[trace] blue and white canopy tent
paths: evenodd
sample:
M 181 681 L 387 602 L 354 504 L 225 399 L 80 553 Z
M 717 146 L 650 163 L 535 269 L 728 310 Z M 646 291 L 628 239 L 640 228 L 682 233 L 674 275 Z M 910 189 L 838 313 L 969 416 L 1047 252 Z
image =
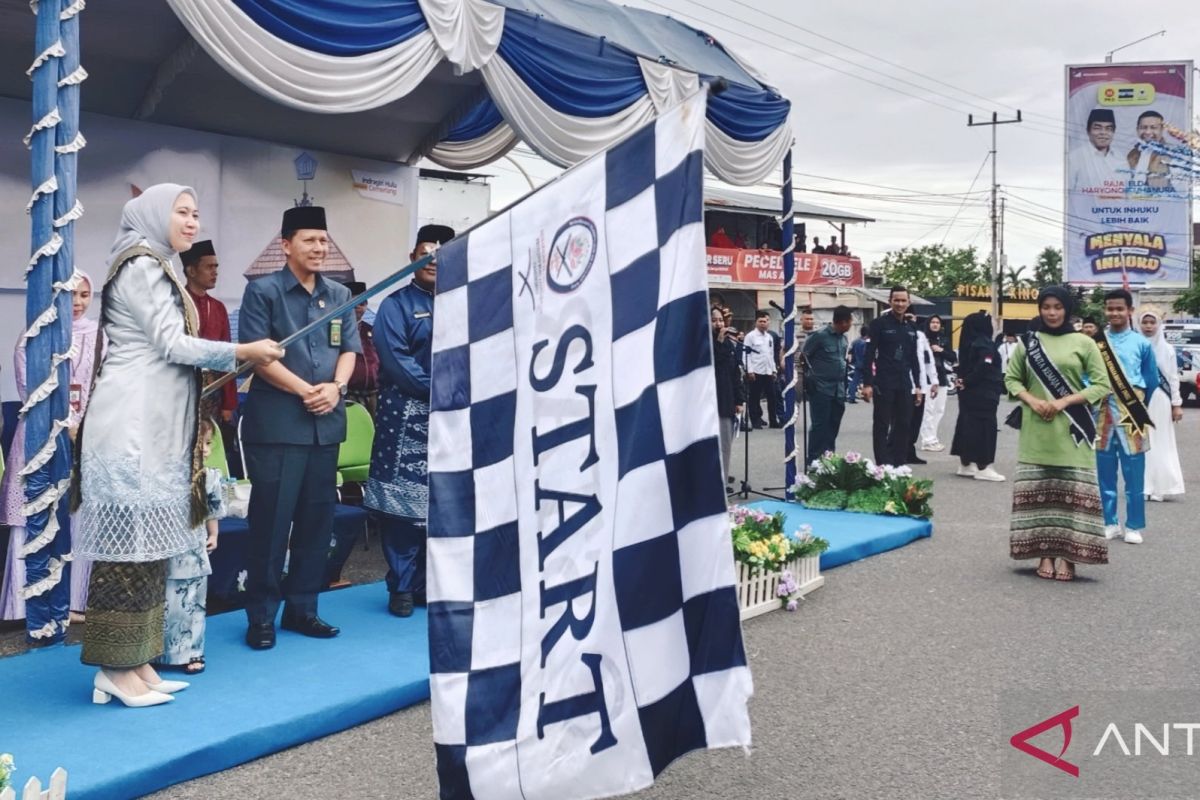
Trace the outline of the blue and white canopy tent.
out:
M 713 37 L 669 17 L 596 0 L 194 0 L 105 0 L 100 14 L 84 12 L 84 0 L 34 0 L 35 27 L 26 0 L 0 0 L 0 96 L 32 100 L 32 255 L 26 282 L 30 397 L 26 407 L 27 586 L 30 635 L 53 642 L 65 633 L 66 603 L 62 577 L 69 550 L 57 522 L 71 463 L 65 430 L 74 222 L 84 211 L 74 198 L 75 158 L 86 142 L 78 130 L 79 110 L 411 164 L 426 158 L 451 169 L 470 169 L 495 161 L 521 141 L 550 162 L 565 168 L 615 143 L 708 80 L 724 79 L 728 87 L 708 101 L 705 166 L 719 179 L 741 186 L 756 183 L 783 168 L 782 209 L 788 375 L 795 375 L 790 103 Z M 794 392 L 788 391 L 787 486 L 796 478 Z

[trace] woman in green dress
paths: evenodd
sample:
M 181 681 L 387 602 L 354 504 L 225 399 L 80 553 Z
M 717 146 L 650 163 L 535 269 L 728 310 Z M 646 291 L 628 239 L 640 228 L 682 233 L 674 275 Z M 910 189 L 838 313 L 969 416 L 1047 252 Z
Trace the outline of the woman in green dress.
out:
M 1095 341 L 1075 331 L 1070 323 L 1072 296 L 1066 287 L 1052 286 L 1041 290 L 1038 300 L 1039 317 L 1006 366 L 1005 385 L 1010 396 L 1023 402 L 1010 538 L 1010 554 L 1013 559 L 1039 558 L 1038 577 L 1068 581 L 1074 578 L 1076 563 L 1105 564 L 1109 559 L 1096 472 L 1094 415 L 1091 408 L 1110 393 L 1109 380 Z

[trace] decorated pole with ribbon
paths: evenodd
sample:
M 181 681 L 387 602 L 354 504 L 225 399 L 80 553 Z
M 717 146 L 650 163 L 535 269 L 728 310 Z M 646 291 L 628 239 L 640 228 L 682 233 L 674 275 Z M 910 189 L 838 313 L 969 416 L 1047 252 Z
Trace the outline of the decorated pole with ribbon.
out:
M 797 444 L 796 427 L 798 416 L 798 381 L 795 366 L 798 347 L 795 330 L 795 242 L 793 212 L 792 152 L 789 148 L 783 163 L 781 232 L 784 270 L 784 307 L 786 314 L 784 321 L 784 340 L 787 345 L 784 368 L 787 381 L 784 391 L 785 412 L 786 422 L 784 427 L 785 449 L 785 481 L 786 497 L 791 500 L 798 473 L 797 461 L 804 458 Z
M 31 173 L 33 193 L 27 208 L 31 218 L 31 256 L 26 273 L 27 304 L 25 333 L 27 398 L 20 411 L 25 423 L 25 464 L 19 474 L 24 490 L 25 539 L 18 554 L 24 560 L 26 576 L 21 592 L 26 604 L 27 639 L 42 644 L 61 640 L 67 631 L 69 596 L 69 530 L 61 523 L 66 517 L 65 496 L 69 487 L 70 447 L 66 432 L 71 308 L 69 278 L 72 268 L 57 266 L 65 242 L 56 220 L 56 195 L 60 188 L 56 167 L 56 130 L 62 119 L 59 103 L 60 60 L 66 54 L 62 37 L 63 0 L 43 0 L 33 6 L 36 13 L 35 59 L 28 72 L 33 82 L 32 103 L 34 124 L 26 141 L 32 152 Z M 77 32 L 73 46 L 78 50 Z

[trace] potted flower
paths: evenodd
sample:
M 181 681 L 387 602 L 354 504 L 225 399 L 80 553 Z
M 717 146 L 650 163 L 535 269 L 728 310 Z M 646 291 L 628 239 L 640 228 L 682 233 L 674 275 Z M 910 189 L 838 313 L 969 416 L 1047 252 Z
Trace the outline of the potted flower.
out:
M 2 753 L 0 756 L 0 793 L 11 786 L 11 779 L 12 773 L 16 771 L 13 756 L 7 753 Z
M 843 510 L 864 513 L 913 516 L 923 518 L 932 517 L 932 482 L 914 478 L 911 469 L 905 466 L 878 465 L 859 453 L 851 451 L 843 455 L 827 452 L 810 465 L 806 474 L 799 476 L 793 490 L 794 496 L 807 507 L 826 510 Z
M 812 535 L 811 526 L 805 525 L 791 534 L 785 533 L 783 513 L 768 514 L 753 508 L 737 506 L 730 510 L 733 545 L 739 573 L 738 594 L 742 620 L 782 607 L 795 610 L 798 599 L 822 585 L 824 581 L 819 569 L 819 555 L 829 547 L 828 542 Z

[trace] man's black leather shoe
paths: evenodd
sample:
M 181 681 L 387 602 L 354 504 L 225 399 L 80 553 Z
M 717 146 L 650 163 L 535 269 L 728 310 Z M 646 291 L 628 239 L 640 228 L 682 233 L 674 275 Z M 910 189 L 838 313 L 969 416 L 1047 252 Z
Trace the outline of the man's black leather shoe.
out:
M 256 650 L 265 650 L 273 648 L 276 642 L 276 638 L 275 629 L 273 623 L 268 622 L 266 623 L 249 624 L 245 638 L 247 645 Z
M 395 592 L 390 594 L 388 605 L 389 612 L 395 616 L 400 617 L 410 617 L 414 612 L 414 594 L 409 592 Z
M 315 615 L 304 617 L 294 618 L 284 614 L 280 625 L 283 629 L 314 638 L 332 638 L 337 636 L 340 632 L 339 628 L 328 624 Z

